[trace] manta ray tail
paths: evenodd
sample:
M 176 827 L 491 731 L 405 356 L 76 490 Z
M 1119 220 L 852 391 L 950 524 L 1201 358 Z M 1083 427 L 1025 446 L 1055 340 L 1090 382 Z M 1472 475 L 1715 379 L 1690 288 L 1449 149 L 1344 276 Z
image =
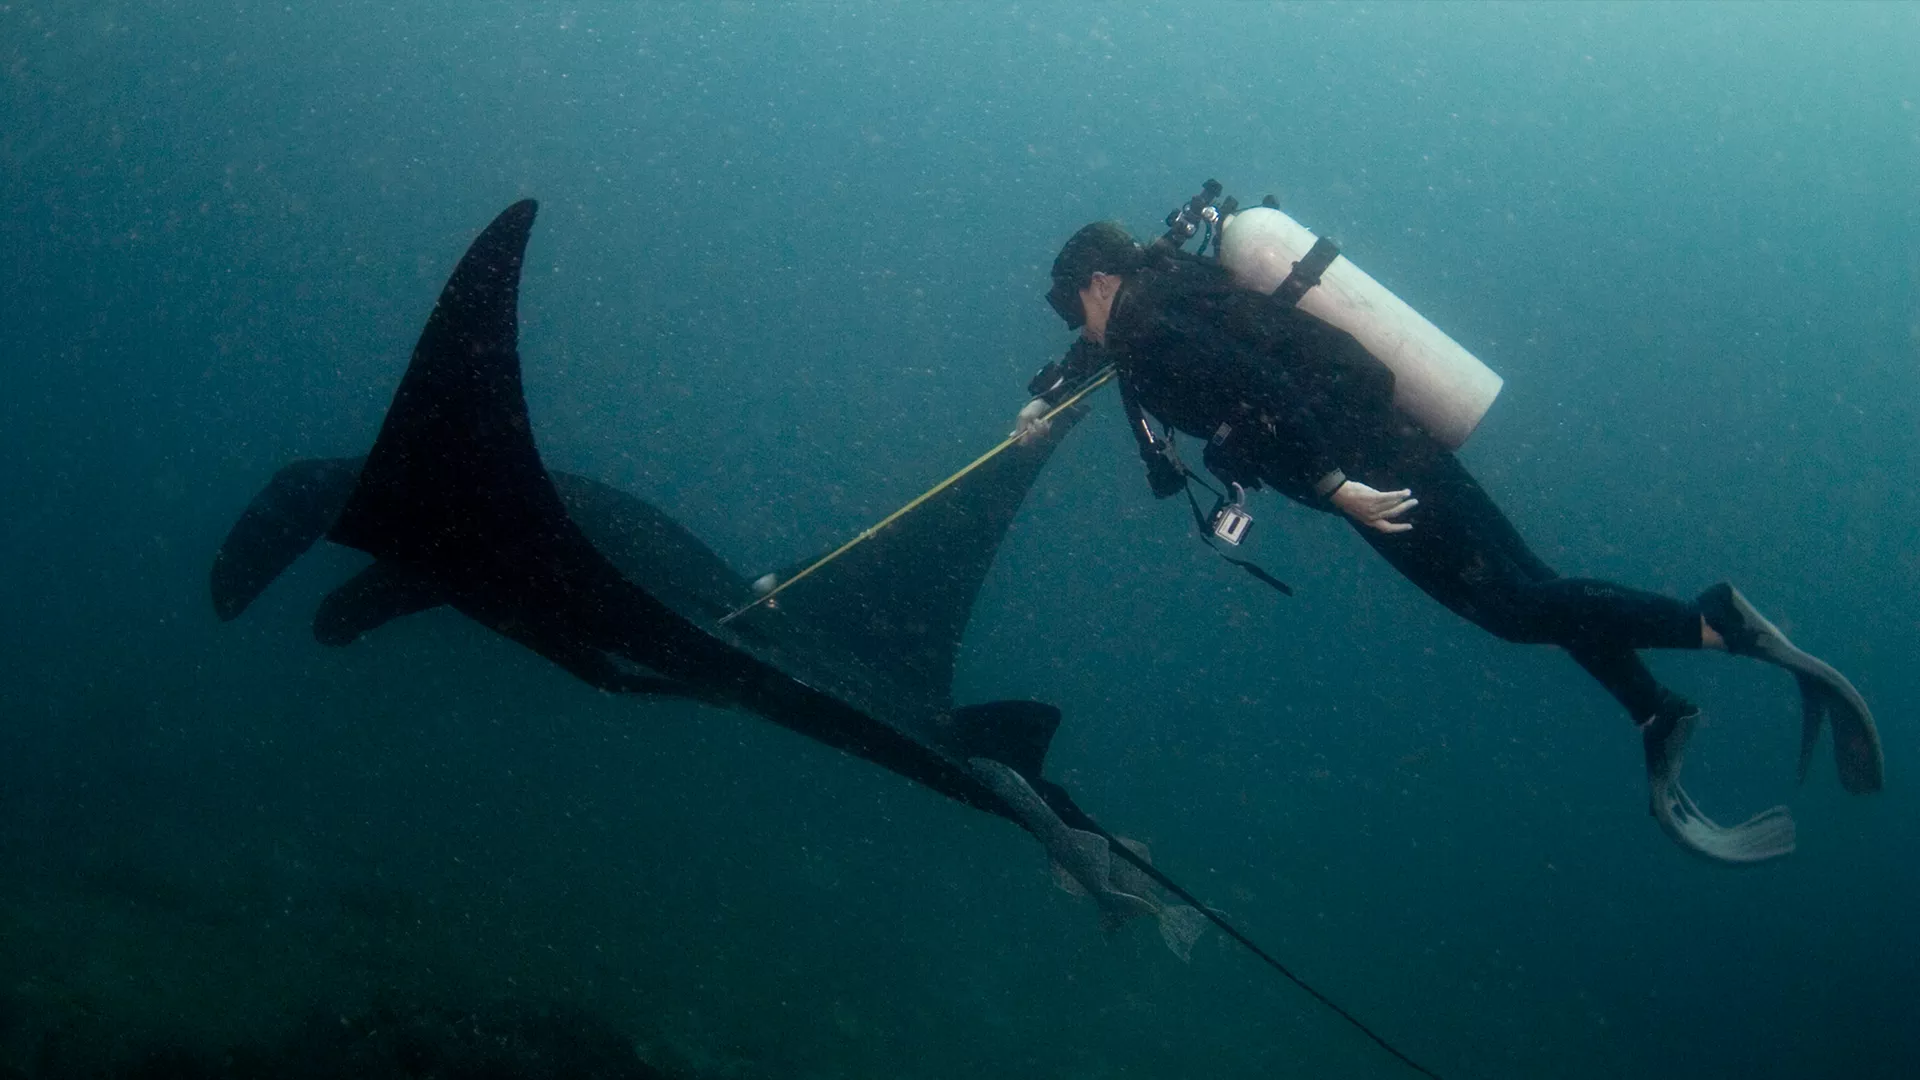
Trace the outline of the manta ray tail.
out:
M 1049 806 L 1054 808 L 1063 820 L 1074 822 L 1074 826 L 1105 838 L 1110 852 L 1131 864 L 1133 868 L 1184 903 L 1183 912 L 1170 923 L 1162 919 L 1162 936 L 1177 955 L 1182 952 L 1181 938 L 1186 938 L 1185 948 L 1190 949 L 1192 934 L 1197 934 L 1197 920 L 1204 919 L 1346 1022 L 1395 1059 L 1421 1075 L 1438 1080 L 1437 1074 L 1405 1053 L 1302 978 L 1231 923 L 1222 913 L 1208 906 L 1137 853 L 1128 843 L 1108 832 L 1076 806 L 1064 790 L 1043 780 L 1040 787 Z
M 955 749 L 976 777 L 1012 809 L 1014 817 L 1040 840 L 1056 867 L 1056 880 L 1066 879 L 1100 905 L 1104 925 L 1113 925 L 1141 915 L 1157 914 L 1163 940 L 1175 954 L 1186 960 L 1203 924 L 1209 923 L 1354 1027 L 1391 1056 L 1422 1076 L 1437 1076 L 1300 977 L 1214 909 L 1153 865 L 1144 845 L 1115 836 L 1082 810 L 1064 789 L 1042 776 L 1047 750 L 1061 716 L 1054 707 L 1031 702 L 1002 701 L 955 710 Z M 1146 895 L 1155 885 L 1181 902 L 1174 905 Z

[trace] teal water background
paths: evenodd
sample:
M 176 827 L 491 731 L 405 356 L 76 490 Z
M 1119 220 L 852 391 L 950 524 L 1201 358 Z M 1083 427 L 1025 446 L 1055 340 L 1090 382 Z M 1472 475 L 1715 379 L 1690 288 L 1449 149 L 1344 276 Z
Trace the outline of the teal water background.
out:
M 1853 678 L 1879 710 L 1889 789 L 1850 799 L 1824 759 L 1793 789 L 1797 710 L 1785 675 L 1726 657 L 1660 656 L 1657 669 L 1708 709 L 1688 786 L 1722 820 L 1791 798 L 1803 846 L 1789 861 L 1737 873 L 1684 857 L 1647 817 L 1638 742 L 1619 710 L 1559 654 L 1498 643 L 1427 602 L 1336 523 L 1264 498 L 1255 554 L 1300 591 L 1280 600 L 1199 549 L 1182 506 L 1152 502 L 1110 395 L 1052 463 L 993 569 L 960 664 L 963 698 L 1038 697 L 1066 710 L 1051 766 L 1088 808 L 1394 1040 L 1448 1076 L 1909 1077 L 1920 1069 L 1913 662 L 1920 635 L 1920 64 L 1916 5 L 845 5 L 64 3 L 0 1 L 0 611 L 0 1051 L 6 1067 L 114 1058 L 161 1039 L 213 1046 L 382 996 L 566 999 L 608 1017 L 662 1062 L 738 1077 L 1403 1076 L 1389 1059 L 1216 936 L 1182 966 L 1144 929 L 1105 940 L 1089 907 L 1052 889 L 1039 850 L 1017 830 L 744 715 L 609 699 L 447 612 L 417 617 L 337 653 L 308 636 L 314 602 L 360 560 L 337 548 L 310 556 L 236 624 L 213 620 L 204 581 L 213 549 L 249 497 L 288 458 L 353 454 L 369 443 L 436 292 L 473 233 L 515 197 L 542 199 L 521 306 L 533 421 L 549 463 L 608 480 L 668 508 L 743 570 L 775 566 L 839 542 L 1004 434 L 1030 372 L 1069 340 L 1040 298 L 1053 251 L 1083 221 L 1115 216 L 1143 233 L 1210 175 L 1250 202 L 1268 191 L 1507 377 L 1507 390 L 1463 456 L 1550 563 L 1684 596 L 1725 577 Z

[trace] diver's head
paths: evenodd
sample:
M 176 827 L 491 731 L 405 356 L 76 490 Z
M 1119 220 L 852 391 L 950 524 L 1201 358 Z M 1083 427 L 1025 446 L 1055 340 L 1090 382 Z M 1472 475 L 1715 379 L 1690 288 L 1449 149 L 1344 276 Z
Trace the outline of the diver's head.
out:
M 1097 222 L 1082 227 L 1065 244 L 1053 264 L 1047 302 L 1071 329 L 1082 329 L 1083 336 L 1097 342 L 1103 339 L 1108 313 L 1125 275 L 1138 270 L 1146 263 L 1146 253 L 1121 226 L 1113 222 Z

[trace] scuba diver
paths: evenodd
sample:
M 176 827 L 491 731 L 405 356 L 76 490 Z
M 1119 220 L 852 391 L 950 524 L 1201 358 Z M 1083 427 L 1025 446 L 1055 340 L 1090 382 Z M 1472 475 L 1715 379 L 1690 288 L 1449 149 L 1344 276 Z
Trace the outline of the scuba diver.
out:
M 1832 721 L 1839 778 L 1848 792 L 1865 793 L 1882 787 L 1882 754 L 1870 710 L 1841 673 L 1796 647 L 1729 584 L 1713 585 L 1693 603 L 1600 580 L 1562 577 L 1537 556 L 1453 452 L 1396 399 L 1396 372 L 1361 343 L 1366 338 L 1305 311 L 1300 300 L 1318 286 L 1339 253 L 1319 239 L 1269 295 L 1229 269 L 1233 202 L 1212 206 L 1220 187 L 1210 180 L 1207 189 L 1168 217 L 1168 234 L 1143 247 L 1115 222 L 1090 223 L 1068 239 L 1052 266 L 1048 303 L 1079 336 L 1064 358 L 1036 374 L 1014 435 L 1038 433 L 1051 406 L 1111 370 L 1156 498 L 1186 493 L 1195 477 L 1175 452 L 1174 431 L 1204 441 L 1203 465 L 1236 494 L 1214 513 L 1212 535 L 1237 546 L 1250 522 L 1241 494 L 1265 485 L 1314 510 L 1341 515 L 1398 572 L 1450 610 L 1507 642 L 1558 645 L 1625 707 L 1643 737 L 1654 815 L 1676 843 L 1713 860 L 1750 863 L 1788 853 L 1794 845 L 1793 824 L 1784 807 L 1775 807 L 1738 826 L 1720 827 L 1701 813 L 1677 782 L 1683 750 L 1701 712 L 1693 703 L 1657 682 L 1636 649 L 1715 649 L 1768 662 L 1795 674 L 1803 703 L 1802 778 L 1823 721 Z M 1180 245 L 1204 223 L 1216 257 L 1182 251 Z

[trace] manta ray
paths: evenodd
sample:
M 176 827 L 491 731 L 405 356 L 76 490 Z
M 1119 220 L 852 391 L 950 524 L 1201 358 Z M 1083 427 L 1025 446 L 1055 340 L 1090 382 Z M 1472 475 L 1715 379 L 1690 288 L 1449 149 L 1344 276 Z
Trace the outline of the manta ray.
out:
M 1143 846 L 1108 832 L 1044 774 L 1047 751 L 1063 716 L 1051 705 L 1026 700 L 955 705 L 952 684 L 956 652 L 991 561 L 1024 498 L 1074 417 L 1064 415 L 1047 438 L 1010 448 L 778 598 L 730 618 L 757 598 L 755 584 L 658 507 L 596 480 L 545 468 L 534 440 L 522 382 L 517 314 L 521 267 L 538 207 L 525 199 L 507 208 L 473 241 L 438 298 L 371 450 L 363 457 L 299 460 L 280 469 L 250 503 L 215 556 L 210 585 L 217 617 L 231 621 L 321 538 L 372 555 L 374 561 L 324 597 L 314 618 L 314 634 L 323 645 L 346 646 L 398 618 L 445 605 L 520 644 L 593 687 L 616 694 L 687 699 L 752 713 L 1022 827 L 1042 845 L 1063 888 L 1092 898 L 1107 928 L 1151 917 L 1171 950 L 1185 960 L 1202 928 L 1211 922 L 1417 1071 L 1431 1075 L 1313 989 L 1152 864 Z

